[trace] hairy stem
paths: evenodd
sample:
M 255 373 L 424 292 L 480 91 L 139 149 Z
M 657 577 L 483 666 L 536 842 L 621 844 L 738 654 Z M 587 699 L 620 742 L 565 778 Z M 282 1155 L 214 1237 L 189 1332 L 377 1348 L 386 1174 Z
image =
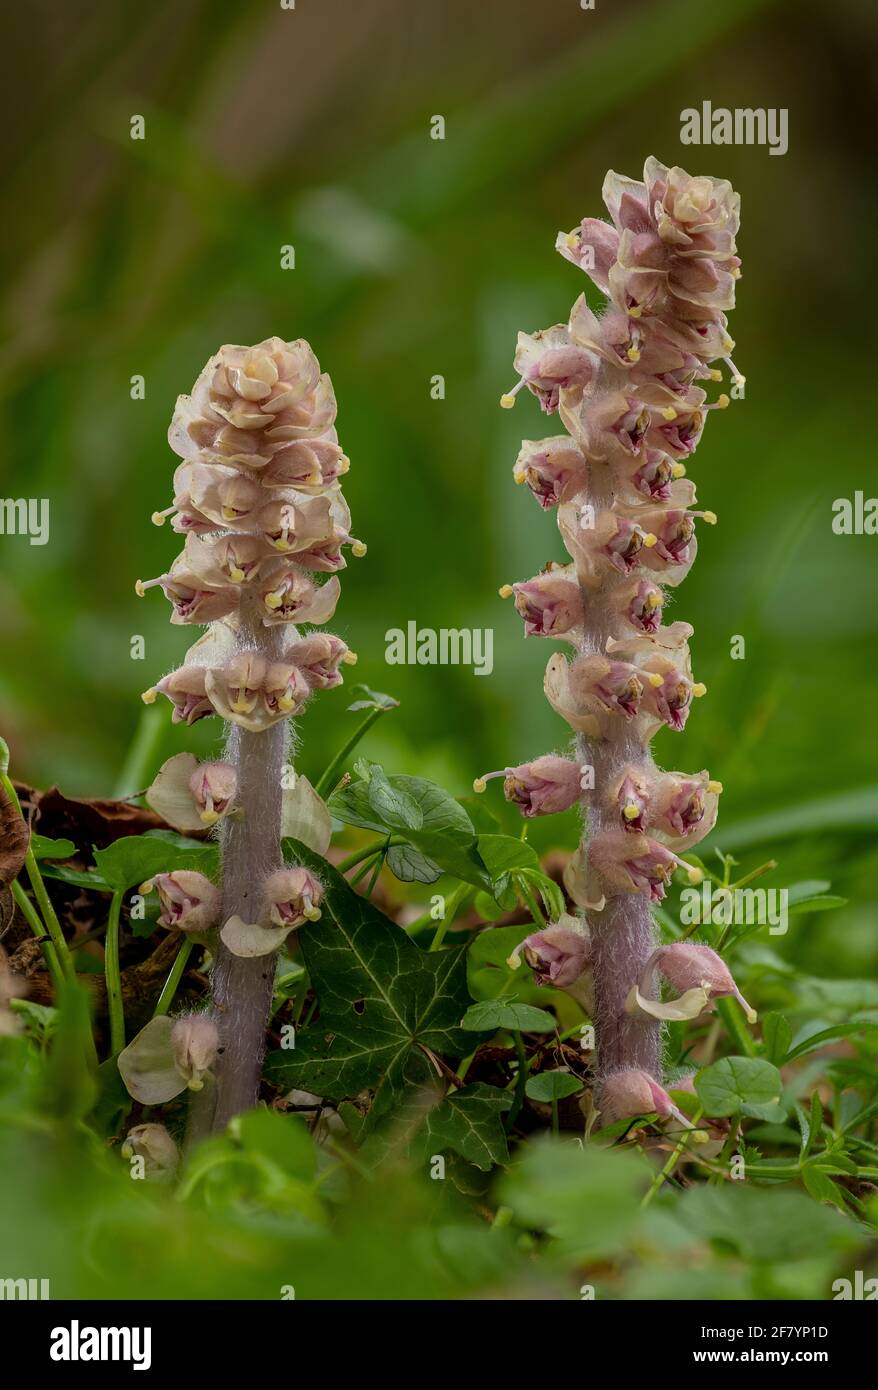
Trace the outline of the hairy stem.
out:
M 236 915 L 246 922 L 259 921 L 262 912 L 261 887 L 267 877 L 282 866 L 281 840 L 283 776 L 287 755 L 287 724 L 283 721 L 255 734 L 231 724 L 225 759 L 237 769 L 239 815 L 223 821 L 222 857 L 223 871 L 222 922 Z M 219 941 L 213 976 L 214 1014 L 221 1033 L 222 1050 L 217 1060 L 213 1130 L 222 1131 L 232 1116 L 256 1104 L 275 976 L 276 954 L 249 959 L 234 955 Z M 279 653 L 281 637 L 278 630 L 267 631 L 255 622 L 241 623 L 241 645 L 259 645 L 268 657 Z
M 620 1069 L 637 1068 L 661 1079 L 661 1035 L 659 1022 L 643 1013 L 628 1014 L 624 1004 L 655 946 L 655 929 L 649 902 L 638 894 L 608 895 L 603 911 L 588 913 L 592 937 L 592 965 L 594 988 L 594 1021 L 599 1078 Z M 594 767 L 594 791 L 583 796 L 584 841 L 615 828 L 614 812 L 607 802 L 606 791 L 627 764 L 634 763 L 644 768 L 654 766 L 648 744 L 644 743 L 620 717 L 602 740 L 577 737 L 577 755 L 581 763 Z M 622 577 L 612 570 L 599 590 L 583 590 L 584 632 L 581 651 L 584 656 L 604 653 L 607 639 L 626 636 L 620 621 L 613 619 L 614 608 L 607 599 Z M 615 498 L 612 487 L 595 477 L 591 494 L 595 507 L 612 507 Z

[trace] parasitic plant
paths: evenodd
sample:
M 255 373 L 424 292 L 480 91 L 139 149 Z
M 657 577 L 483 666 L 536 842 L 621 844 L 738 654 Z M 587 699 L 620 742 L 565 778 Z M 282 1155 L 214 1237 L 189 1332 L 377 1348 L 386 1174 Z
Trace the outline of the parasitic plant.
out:
M 290 720 L 301 712 L 313 690 L 340 684 L 340 664 L 356 660 L 342 640 L 317 630 L 302 636 L 299 625 L 321 625 L 333 618 L 345 545 L 362 555 L 366 547 L 349 534 L 350 516 L 338 482 L 349 466 L 334 429 L 336 405 L 331 383 L 305 340 L 286 342 L 275 336 L 252 347 L 224 346 L 204 367 L 190 395 L 179 398 L 169 433 L 170 445 L 183 460 L 174 474 L 174 505 L 153 517 L 158 525 L 168 516 L 186 543 L 167 573 L 136 588 L 160 587 L 172 603 L 172 623 L 209 625 L 181 666 L 143 695 L 149 704 L 162 692 L 174 704 L 174 721 L 190 723 L 215 712 L 229 724 L 224 761 L 200 764 L 188 753 L 167 762 L 149 792 L 150 803 L 181 831 L 216 825 L 221 847 L 221 885 L 184 870 L 155 877 L 163 911 L 160 923 L 206 937 L 214 954 L 211 1022 L 178 1020 L 172 1036 L 157 1038 L 180 1079 L 177 1089 L 199 1089 L 211 1066 L 216 1078 L 212 1124 L 216 1129 L 256 1101 L 277 951 L 291 930 L 320 916 L 321 884 L 307 869 L 283 864 L 284 802 L 294 784 L 315 800 L 303 778 L 296 781 L 290 762 Z
M 583 913 L 530 936 L 522 949 L 539 978 L 593 1000 L 599 1105 L 607 1119 L 673 1109 L 662 1087 L 662 1018 L 695 1017 L 716 995 L 737 993 L 724 963 L 707 947 L 685 943 L 656 948 L 651 903 L 661 901 L 674 871 L 681 867 L 695 883 L 701 874 L 679 857 L 713 828 L 721 785 L 704 773 L 661 772 L 649 745 L 658 728 L 684 729 L 692 700 L 705 692 L 692 676 L 688 642 L 693 630 L 685 621 L 662 622 L 668 590 L 682 583 L 696 555 L 695 519 L 714 524 L 713 513 L 695 510 L 695 487 L 685 474 L 709 413 L 729 405 L 727 394 L 709 403 L 704 384 L 723 379 L 713 362 L 725 363 L 737 394 L 744 382 L 733 363 L 725 313 L 734 306 L 739 198 L 726 181 L 690 175 L 649 158 L 640 182 L 609 172 L 602 193 L 612 221 L 589 218 L 555 244 L 564 257 L 583 269 L 610 301 L 597 316 L 581 294 L 565 324 L 519 338 L 515 361 L 521 379 L 501 403 L 510 408 L 522 386 L 534 393 L 545 412 L 558 415 L 568 433 L 523 444 L 513 473 L 545 509 L 555 508 L 569 563 L 551 564 L 534 579 L 502 588 L 524 620 L 526 633 L 571 643 L 574 656 L 552 655 L 545 675 L 545 696 L 576 733 L 575 758 L 548 755 L 490 776 L 504 776 L 505 795 L 528 817 L 562 810 L 581 800 L 585 827 L 582 841 L 566 872 L 565 887 Z M 660 1001 L 662 980 L 681 993 L 671 1004 Z

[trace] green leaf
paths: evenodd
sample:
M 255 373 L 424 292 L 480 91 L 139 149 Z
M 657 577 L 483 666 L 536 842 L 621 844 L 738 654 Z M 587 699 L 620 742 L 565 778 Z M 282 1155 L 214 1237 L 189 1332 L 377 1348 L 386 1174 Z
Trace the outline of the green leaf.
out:
M 839 1038 L 852 1036 L 872 1030 L 878 1030 L 878 1013 L 873 1012 L 860 1019 L 852 1019 L 847 1022 L 810 1032 L 789 1050 L 784 1060 L 790 1062 L 815 1050 L 824 1044 Z
M 319 1020 L 297 1035 L 295 1050 L 277 1050 L 268 1058 L 267 1075 L 279 1085 L 306 1090 L 336 1100 L 352 1098 L 365 1089 L 376 1088 L 370 1117 L 374 1120 L 396 1107 L 409 1086 L 424 1085 L 436 1075 L 430 1054 L 456 1059 L 466 1052 L 471 1042 L 458 1023 L 467 1003 L 465 947 L 422 953 L 401 929 L 367 900 L 357 895 L 338 871 L 298 843 L 294 846 L 298 861 L 318 874 L 324 885 L 324 919 L 299 931 L 299 942 L 319 1004 Z
M 547 1033 L 556 1029 L 556 1019 L 546 1011 L 527 1004 L 501 999 L 492 999 L 474 1003 L 466 1010 L 460 1026 L 469 1032 L 495 1032 L 499 1030 Z
M 825 836 L 831 830 L 855 830 L 861 833 L 878 826 L 878 785 L 814 800 L 801 804 L 758 815 L 723 828 L 721 838 L 724 849 L 739 850 L 813 833 Z
M 368 782 L 368 796 L 369 804 L 381 823 L 389 828 L 401 831 L 418 830 L 423 826 L 423 812 L 417 800 L 401 787 L 394 787 L 379 766 L 372 765 Z
M 328 803 L 331 814 L 344 823 L 378 831 L 391 831 L 402 835 L 430 861 L 446 872 L 479 888 L 491 888 L 490 877 L 478 852 L 476 835 L 469 817 L 461 805 L 439 786 L 425 779 L 401 774 L 384 778 L 390 789 L 406 799 L 400 804 L 408 808 L 409 822 L 414 819 L 410 807 L 411 802 L 418 804 L 421 825 L 399 824 L 400 818 L 388 802 L 386 809 L 392 820 L 384 819 L 384 807 L 377 808 L 370 799 L 369 789 L 375 776 L 376 764 L 361 764 L 370 774 L 369 779 L 362 777 L 333 793 Z
M 479 1082 L 450 1093 L 429 1113 L 419 1147 L 426 1156 L 449 1148 L 484 1172 L 508 1160 L 508 1149 L 501 1116 L 511 1105 L 511 1095 L 497 1088 Z
M 825 1169 L 811 1165 L 805 1165 L 802 1171 L 802 1182 L 808 1192 L 816 1201 L 829 1204 L 843 1210 L 845 1209 L 844 1199 L 840 1195 L 839 1187 L 829 1177 Z
M 54 839 L 33 833 L 30 842 L 30 847 L 37 860 L 50 859 L 67 859 L 76 853 L 76 845 L 67 838 Z
M 578 1093 L 583 1089 L 583 1081 L 564 1069 L 539 1072 L 527 1080 L 525 1090 L 528 1097 L 539 1102 L 547 1103 L 568 1097 Z
M 392 873 L 402 882 L 418 882 L 426 884 L 434 883 L 442 874 L 442 869 L 430 860 L 412 845 L 407 843 L 400 845 L 391 845 L 387 852 L 385 862 Z
M 91 1034 L 90 1002 L 85 990 L 77 984 L 66 983 L 63 987 L 57 1009 L 56 1025 L 44 1076 L 44 1097 L 45 1113 L 61 1120 L 81 1121 L 94 1107 L 97 1096 L 97 1087 L 91 1066 L 94 1050 Z
M 529 885 L 537 889 L 542 900 L 544 908 L 550 921 L 556 921 L 566 911 L 564 895 L 560 887 L 540 869 L 525 869 L 516 875 Z
M 782 1065 L 786 1059 L 792 1037 L 792 1029 L 787 1019 L 779 1013 L 770 1013 L 765 1018 L 763 1024 L 763 1043 L 767 1060 L 777 1066 Z
M 708 1115 L 712 1117 L 735 1115 L 742 1112 L 762 1118 L 774 1118 L 774 1110 L 782 1092 L 782 1080 L 776 1067 L 763 1059 L 747 1057 L 725 1057 L 703 1069 L 695 1076 L 696 1091 Z M 772 1113 L 763 1113 L 768 1108 Z
M 720 1186 L 694 1185 L 678 1199 L 674 1217 L 704 1241 L 719 1242 L 737 1251 L 747 1259 L 783 1264 L 818 1256 L 825 1257 L 833 1252 L 854 1247 L 862 1242 L 862 1233 L 852 1222 L 827 1208 L 817 1206 L 802 1192 L 774 1187 L 768 1189 L 741 1182 L 726 1182 Z
M 216 872 L 218 861 L 217 846 L 193 841 L 191 847 L 182 847 L 178 844 L 151 835 L 122 837 L 105 849 L 95 851 L 94 856 L 99 872 L 106 883 L 115 891 L 124 891 L 149 879 L 157 873 L 179 870 L 195 870 L 210 877 Z
M 353 686 L 350 693 L 358 697 L 347 707 L 347 711 L 358 711 L 364 709 L 373 709 L 390 710 L 399 706 L 399 701 L 387 694 L 375 691 L 362 682 Z

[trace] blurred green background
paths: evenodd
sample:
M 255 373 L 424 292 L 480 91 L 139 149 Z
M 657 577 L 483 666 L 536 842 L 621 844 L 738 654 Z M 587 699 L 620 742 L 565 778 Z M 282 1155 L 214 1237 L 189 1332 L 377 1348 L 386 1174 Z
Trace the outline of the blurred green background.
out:
M 845 914 L 806 919 L 793 946 L 814 970 L 865 975 L 876 968 L 874 841 L 878 802 L 875 730 L 876 538 L 832 534 L 832 499 L 874 490 L 865 384 L 872 314 L 864 292 L 873 256 L 876 15 L 856 0 L 832 4 L 661 0 L 580 7 L 576 0 L 301 0 L 288 12 L 274 0 L 162 0 L 71 9 L 36 0 L 7 36 L 5 177 L 10 209 L 4 221 L 2 495 L 49 498 L 52 538 L 44 548 L 0 537 L 0 717 L 17 776 L 83 796 L 113 793 L 141 718 L 140 691 L 180 661 L 190 634 L 170 625 L 164 601 L 134 597 L 134 580 L 162 572 L 178 548 L 173 532 L 150 525 L 150 512 L 169 503 L 174 462 L 165 437 L 174 402 L 221 343 L 307 336 L 336 384 L 340 437 L 353 462 L 345 490 L 369 556 L 348 566 L 335 627 L 361 655 L 356 677 L 401 699 L 401 710 L 380 722 L 366 750 L 393 771 L 419 772 L 465 794 L 474 774 L 562 746 L 566 732 L 540 696 L 548 644 L 523 641 L 519 620 L 496 590 L 562 554 L 554 524 L 510 478 L 520 440 L 557 431 L 530 397 L 504 413 L 497 399 L 511 383 L 515 332 L 563 321 L 585 278 L 553 252 L 555 231 L 602 212 L 599 187 L 608 166 L 638 176 L 646 155 L 732 180 L 743 196 L 743 276 L 732 326 L 748 398 L 711 422 L 691 472 L 720 525 L 707 533 L 673 613 L 695 623 L 694 670 L 709 688 L 683 735 L 661 734 L 656 752 L 667 767 L 708 768 L 725 783 L 719 845 L 781 859 L 781 881 L 827 877 L 853 900 Z M 679 145 L 680 111 L 707 98 L 716 106 L 789 108 L 790 152 L 780 158 L 759 147 L 695 149 Z M 494 672 L 384 665 L 384 633 L 413 619 L 422 627 L 493 627 Z M 302 766 L 318 773 L 352 726 L 343 689 L 317 700 L 303 724 Z M 160 755 L 215 747 L 210 720 L 182 732 L 165 719 Z M 537 844 L 572 843 L 572 820 L 536 827 Z M 131 115 L 146 117 L 146 139 L 129 139 Z M 129 658 L 132 635 L 146 637 L 146 660 Z M 734 634 L 746 637 L 746 660 L 729 659 Z M 430 139 L 430 117 L 445 116 L 445 141 Z M 145 376 L 145 400 L 130 399 L 131 375 Z M 295 246 L 296 269 L 280 269 L 282 245 Z M 445 377 L 445 400 L 430 398 L 433 375 Z

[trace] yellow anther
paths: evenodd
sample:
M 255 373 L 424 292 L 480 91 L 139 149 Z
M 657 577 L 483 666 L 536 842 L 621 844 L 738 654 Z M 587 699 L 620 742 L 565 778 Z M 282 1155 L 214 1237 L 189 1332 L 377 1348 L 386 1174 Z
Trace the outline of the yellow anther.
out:
M 515 406 L 516 398 L 514 394 L 506 393 L 500 397 L 500 406 L 505 409 L 510 409 Z
M 342 455 L 338 461 L 338 466 L 337 470 L 339 474 L 346 474 L 349 470 L 351 465 L 350 460 L 347 456 Z
M 342 657 L 342 664 L 355 665 L 358 660 L 358 654 L 348 649 Z
M 146 592 L 142 580 L 138 579 L 135 584 L 135 593 L 140 597 L 144 597 Z
M 637 363 L 640 360 L 641 354 L 638 348 L 632 346 L 628 349 L 626 354 L 629 361 L 633 363 Z
M 146 895 L 152 892 L 155 886 L 153 880 L 149 879 L 139 885 L 138 892 L 142 895 Z
M 723 782 L 715 780 L 710 780 L 707 785 L 707 792 L 714 794 L 721 794 L 723 790 Z
M 568 249 L 574 250 L 579 246 L 580 240 L 579 232 L 572 231 L 566 235 L 565 241 Z
M 512 970 L 518 970 L 521 965 L 521 954 L 517 951 L 515 951 L 507 958 L 506 963 L 507 967 Z
M 730 399 L 727 394 L 723 393 L 719 397 L 715 404 L 717 408 L 723 409 L 728 407 L 730 403 Z
M 748 1023 L 751 1025 L 755 1024 L 758 1020 L 758 1016 L 757 1011 L 750 1007 L 745 1010 Z
M 653 610 L 662 607 L 664 602 L 664 594 L 655 591 L 648 594 L 646 600 L 646 607 Z
M 715 369 L 710 369 L 709 375 L 711 380 L 716 381 L 722 380 L 722 374 L 721 370 L 713 368 Z
M 632 318 L 636 319 L 642 316 L 642 306 L 635 305 L 628 308 L 628 315 Z
M 229 577 L 233 583 L 241 583 L 246 577 L 245 572 L 236 566 L 231 566 L 229 573 Z
M 295 699 L 290 694 L 286 694 L 278 698 L 278 708 L 284 712 L 288 712 L 294 708 L 296 703 Z
M 321 919 L 322 914 L 320 909 L 313 906 L 312 907 L 305 909 L 303 915 L 310 921 L 317 921 Z
M 640 813 L 639 808 L 635 803 L 630 803 L 623 807 L 622 814 L 625 819 L 631 821 L 637 818 Z
M 674 421 L 677 417 L 678 413 L 672 406 L 668 406 L 660 411 L 663 418 L 668 421 Z
M 692 695 L 697 698 L 702 697 L 706 692 L 707 688 L 705 684 L 699 682 L 692 686 Z
M 213 826 L 220 818 L 219 813 L 213 810 L 205 810 L 201 812 L 199 817 L 202 823 L 207 826 Z
M 361 558 L 367 554 L 367 545 L 363 542 L 359 540 L 355 540 L 351 548 L 352 555 L 358 558 Z
M 657 544 L 658 538 L 654 533 L 645 533 L 643 539 L 643 544 L 645 548 L 652 548 Z
M 685 476 L 686 474 L 686 470 L 685 465 L 680 462 L 676 462 L 672 464 L 671 473 L 672 478 L 676 480 Z
M 224 505 L 221 509 L 221 514 L 224 520 L 233 521 L 237 518 L 238 514 L 235 509 Z
M 159 526 L 163 525 L 166 519 L 165 514 L 159 511 L 152 512 L 151 520 L 154 525 Z
M 663 677 L 657 673 L 653 672 L 651 673 L 647 673 L 647 680 L 651 687 L 658 688 L 663 684 Z
M 512 584 L 504 584 L 499 588 L 498 593 L 500 597 L 505 599 L 512 596 L 514 592 Z
M 513 470 L 513 479 L 516 484 L 520 485 L 525 483 L 527 474 L 526 469 L 516 466 Z
M 187 1084 L 187 1088 L 189 1091 L 196 1092 L 203 1090 L 204 1086 L 203 1080 L 196 1078 L 192 1078 Z
M 687 877 L 689 882 L 694 885 L 700 884 L 703 879 L 703 871 L 699 868 L 695 866 L 689 866 L 687 870 Z
M 486 791 L 487 783 L 485 779 L 481 778 L 476 778 L 473 782 L 473 791 L 478 794 L 484 793 Z
M 732 278 L 736 280 L 741 278 L 741 269 L 737 267 L 732 269 L 731 274 Z
M 269 592 L 265 597 L 264 601 L 266 606 L 270 609 L 275 610 L 282 606 L 283 599 L 282 595 L 276 592 Z
M 709 1140 L 709 1136 L 707 1132 L 699 1129 L 695 1129 L 692 1134 L 692 1139 L 695 1144 L 706 1144 Z
M 153 688 L 150 688 L 142 693 L 141 698 L 144 703 L 148 705 L 155 703 L 158 693 L 157 689 Z
M 702 518 L 707 524 L 714 525 L 717 523 L 717 515 L 712 511 L 707 510 L 702 513 Z

